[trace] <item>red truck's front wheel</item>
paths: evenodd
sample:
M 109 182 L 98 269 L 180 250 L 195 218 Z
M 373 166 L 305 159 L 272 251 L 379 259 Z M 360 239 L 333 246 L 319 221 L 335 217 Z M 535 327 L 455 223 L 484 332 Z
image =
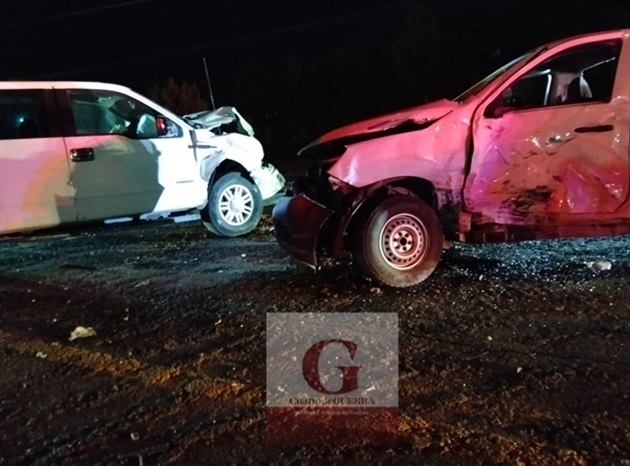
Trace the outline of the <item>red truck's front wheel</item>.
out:
M 425 280 L 435 269 L 441 256 L 443 245 L 443 235 L 439 220 L 434 210 L 418 197 L 409 195 L 398 195 L 387 198 L 380 203 L 359 222 L 354 253 L 355 259 L 366 272 L 384 284 L 395 287 L 405 287 L 417 284 Z

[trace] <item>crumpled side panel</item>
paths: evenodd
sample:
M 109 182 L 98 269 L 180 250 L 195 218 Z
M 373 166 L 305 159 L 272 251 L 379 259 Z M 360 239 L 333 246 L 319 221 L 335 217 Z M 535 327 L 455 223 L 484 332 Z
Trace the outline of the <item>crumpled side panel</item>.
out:
M 240 164 L 248 171 L 252 171 L 260 167 L 264 156 L 264 152 L 261 143 L 255 138 L 234 133 L 212 137 L 209 141 L 210 149 L 198 149 L 198 157 L 200 161 L 200 170 L 201 176 L 204 180 L 208 180 L 216 168 L 226 159 L 232 160 Z M 202 150 L 205 152 L 200 156 Z
M 480 118 L 475 125 L 475 145 L 470 176 L 466 184 L 465 197 L 467 210 L 480 213 L 498 223 L 528 223 L 540 214 L 562 215 L 567 214 L 603 214 L 615 212 L 629 195 L 628 145 L 630 118 L 630 107 L 626 99 L 619 99 L 611 104 L 597 103 L 548 108 L 530 111 L 515 112 L 496 119 Z

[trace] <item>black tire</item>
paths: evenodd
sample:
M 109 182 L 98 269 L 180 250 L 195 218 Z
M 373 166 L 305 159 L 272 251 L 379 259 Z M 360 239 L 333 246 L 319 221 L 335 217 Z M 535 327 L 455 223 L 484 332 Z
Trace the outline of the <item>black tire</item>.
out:
M 263 204 L 262 198 L 258 187 L 238 173 L 232 172 L 222 176 L 209 188 L 208 203 L 202 215 L 206 228 L 214 234 L 227 237 L 234 237 L 248 234 L 256 228 L 262 216 Z
M 398 195 L 387 198 L 378 204 L 358 222 L 354 237 L 355 241 L 353 254 L 356 262 L 368 274 L 383 284 L 393 287 L 406 287 L 415 285 L 427 279 L 437 266 L 443 249 L 443 234 L 439 220 L 434 210 L 418 197 L 410 195 Z

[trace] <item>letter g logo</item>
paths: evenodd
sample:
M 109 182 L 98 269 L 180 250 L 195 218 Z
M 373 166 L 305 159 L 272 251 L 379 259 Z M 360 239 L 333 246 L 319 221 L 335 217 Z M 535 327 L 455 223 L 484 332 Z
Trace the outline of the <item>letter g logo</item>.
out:
M 357 350 L 357 345 L 350 341 L 335 339 L 321 341 L 310 347 L 305 353 L 302 364 L 302 372 L 305 379 L 309 386 L 318 392 L 331 395 L 344 394 L 358 389 L 358 373 L 362 366 L 335 366 L 342 371 L 343 382 L 341 388 L 336 391 L 331 391 L 324 387 L 319 376 L 319 362 L 322 350 L 328 345 L 332 343 L 338 343 L 344 346 L 348 352 L 353 361 Z

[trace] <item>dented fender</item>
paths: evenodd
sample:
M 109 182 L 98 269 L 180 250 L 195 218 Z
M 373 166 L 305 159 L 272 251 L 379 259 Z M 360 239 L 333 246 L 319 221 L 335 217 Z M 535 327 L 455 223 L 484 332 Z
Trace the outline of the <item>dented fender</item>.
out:
M 451 102 L 448 112 L 422 129 L 393 134 L 349 144 L 341 157 L 329 170 L 329 174 L 355 187 L 360 188 L 388 179 L 400 177 L 413 177 L 429 180 L 438 189 L 451 189 L 462 186 L 464 181 L 467 155 L 466 150 L 470 129 L 470 121 L 473 108 Z
M 255 138 L 236 133 L 232 133 L 223 135 L 213 136 L 201 144 L 198 143 L 197 156 L 200 167 L 200 174 L 203 179 L 208 181 L 218 166 L 225 160 L 232 160 L 238 163 L 250 172 L 260 167 L 264 156 L 264 152 L 261 143 Z M 204 132 L 211 134 L 208 130 Z

